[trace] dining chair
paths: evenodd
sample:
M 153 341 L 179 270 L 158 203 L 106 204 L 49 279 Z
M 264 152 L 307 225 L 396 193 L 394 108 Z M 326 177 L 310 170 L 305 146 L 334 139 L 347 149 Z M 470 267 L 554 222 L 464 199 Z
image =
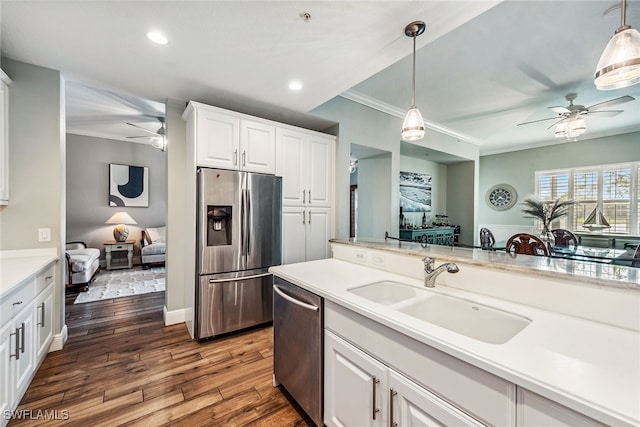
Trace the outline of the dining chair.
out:
M 640 267 L 640 245 L 639 243 L 635 250 L 633 257 L 633 259 L 631 263 L 631 267 L 636 267 L 636 268 Z
M 480 236 L 480 245 L 482 249 L 493 249 L 495 245 L 495 238 L 492 232 L 487 228 L 483 227 L 484 228 L 481 228 L 479 232 Z
M 549 250 L 546 245 L 541 239 L 534 235 L 526 233 L 518 233 L 509 238 L 506 245 L 506 252 L 509 253 L 523 254 L 537 256 L 549 256 Z
M 578 246 L 578 240 L 576 236 L 571 231 L 564 229 L 554 229 L 550 231 L 554 237 L 554 242 L 555 246 L 568 247 L 574 247 Z

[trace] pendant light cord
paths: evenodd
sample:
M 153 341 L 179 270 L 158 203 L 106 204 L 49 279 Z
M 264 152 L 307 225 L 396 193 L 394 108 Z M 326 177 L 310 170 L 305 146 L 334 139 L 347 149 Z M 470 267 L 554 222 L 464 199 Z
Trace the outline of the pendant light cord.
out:
M 414 31 L 413 38 L 413 68 L 412 89 L 412 104 L 411 108 L 415 108 L 416 107 L 415 98 L 415 83 L 416 79 L 415 77 L 416 71 L 415 73 L 416 67 L 416 34 Z

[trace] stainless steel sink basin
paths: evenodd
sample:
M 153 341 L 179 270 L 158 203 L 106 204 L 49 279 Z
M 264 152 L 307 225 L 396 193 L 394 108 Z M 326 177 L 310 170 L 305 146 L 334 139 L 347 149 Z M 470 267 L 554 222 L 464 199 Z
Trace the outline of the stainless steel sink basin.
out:
M 385 305 L 391 305 L 416 297 L 418 292 L 420 290 L 408 285 L 391 281 L 380 281 L 347 290 L 354 294 L 374 302 Z
M 434 295 L 397 309 L 401 312 L 474 339 L 488 343 L 502 344 L 508 341 L 528 325 L 531 321 L 527 318 L 458 298 L 440 295 Z
M 463 335 L 486 343 L 499 344 L 506 343 L 528 325 L 531 321 L 524 317 L 463 299 L 435 293 L 431 291 L 392 281 L 380 281 L 350 289 L 347 291 L 373 302 L 388 306 L 397 311 Z

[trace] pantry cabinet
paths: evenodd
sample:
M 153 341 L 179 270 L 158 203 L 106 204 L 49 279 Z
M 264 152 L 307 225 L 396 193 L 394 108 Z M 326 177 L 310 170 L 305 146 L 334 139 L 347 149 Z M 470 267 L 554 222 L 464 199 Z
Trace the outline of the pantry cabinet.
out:
M 307 208 L 303 206 L 285 207 L 282 210 L 282 263 L 285 264 L 328 258 L 330 254 L 330 249 L 329 240 L 331 236 L 331 208 Z
M 275 174 L 275 127 L 269 124 L 244 118 L 244 117 L 227 113 L 213 107 L 198 104 L 197 109 L 191 113 L 195 124 L 196 166 L 255 172 L 269 174 Z

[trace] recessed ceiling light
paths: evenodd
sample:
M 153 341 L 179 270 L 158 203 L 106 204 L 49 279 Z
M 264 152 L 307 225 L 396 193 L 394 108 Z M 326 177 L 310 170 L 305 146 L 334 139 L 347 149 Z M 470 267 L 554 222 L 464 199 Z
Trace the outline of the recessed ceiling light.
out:
M 302 85 L 300 81 L 291 81 L 288 86 L 290 90 L 294 91 L 298 91 L 302 89 Z
M 147 33 L 147 37 L 152 41 L 158 44 L 165 45 L 168 43 L 168 39 L 162 34 L 161 33 L 152 31 Z

